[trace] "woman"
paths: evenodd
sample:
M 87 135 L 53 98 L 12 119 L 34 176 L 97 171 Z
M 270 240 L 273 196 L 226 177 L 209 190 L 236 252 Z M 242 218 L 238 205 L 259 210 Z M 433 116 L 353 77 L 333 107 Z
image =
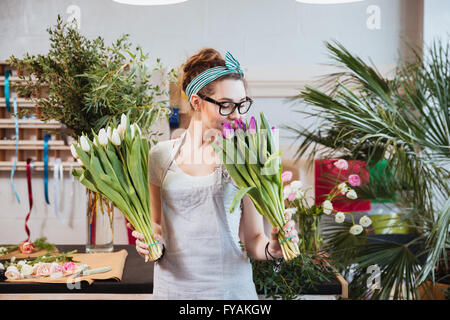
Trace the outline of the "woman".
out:
M 266 249 L 272 258 L 279 258 L 283 257 L 280 245 L 277 239 L 278 228 L 272 228 L 270 241 L 264 233 L 263 220 L 248 197 L 244 197 L 240 206 L 232 213 L 228 212 L 237 189 L 224 168 L 216 158 L 209 142 L 215 138 L 211 132 L 221 132 L 223 122 L 232 122 L 236 119 L 241 119 L 251 106 L 252 100 L 246 96 L 246 83 L 238 62 L 228 52 L 225 61 L 215 49 L 204 49 L 188 59 L 184 66 L 183 89 L 192 109 L 191 121 L 186 131 L 180 138 L 161 142 L 152 148 L 149 155 L 151 210 L 156 239 L 164 243 L 164 255 L 154 266 L 154 299 L 258 299 L 253 281 L 251 263 L 240 247 L 239 241 L 243 242 L 247 254 L 260 261 L 266 259 Z M 136 249 L 141 256 L 148 254 L 148 244 L 144 243 L 142 235 L 133 230 L 133 235 L 136 239 Z M 291 241 L 299 242 L 292 217 L 286 217 L 288 221 L 283 229 L 288 231 L 286 237 L 294 236 Z

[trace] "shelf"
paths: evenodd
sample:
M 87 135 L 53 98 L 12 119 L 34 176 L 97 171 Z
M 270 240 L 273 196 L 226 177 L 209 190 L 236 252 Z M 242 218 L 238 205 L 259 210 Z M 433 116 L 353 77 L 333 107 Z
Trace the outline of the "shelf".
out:
M 16 83 L 25 82 L 29 80 L 27 79 L 20 79 L 20 77 L 18 76 L 10 76 L 9 78 L 9 82 L 12 83 Z M 5 76 L 3 75 L 4 76 L 0 76 L 0 86 L 4 86 L 5 80 Z M 36 82 L 38 79 L 36 77 L 32 76 L 31 79 L 32 82 Z
M 63 170 L 67 171 L 71 169 L 71 165 L 72 165 L 72 169 L 79 169 L 80 165 L 76 162 L 68 161 L 65 161 L 61 162 L 62 166 L 63 166 Z M 15 163 L 12 161 L 1 161 L 0 164 L 0 171 L 10 171 Z M 33 161 L 33 170 L 38 171 L 43 171 L 44 167 L 44 163 L 41 161 Z M 16 170 L 17 170 L 21 171 L 26 170 L 26 161 L 18 161 L 16 164 Z M 49 162 L 49 169 L 53 169 L 54 165 L 54 162 Z
M 19 140 L 19 150 L 44 150 L 44 140 Z M 70 150 L 70 146 L 66 146 L 62 140 L 49 140 L 49 150 Z M 16 140 L 0 140 L 0 150 L 15 150 L 16 146 Z
M 34 103 L 31 99 L 21 98 L 17 98 L 17 104 L 18 108 L 25 108 L 23 107 L 32 108 L 32 107 L 35 108 L 35 107 L 40 108 L 40 106 L 37 106 L 35 102 Z M 0 97 L 0 108 L 6 108 L 6 104 L 5 97 Z M 13 109 L 13 98 L 10 97 L 10 104 L 11 112 Z
M 61 127 L 61 123 L 57 121 L 53 120 L 53 121 L 44 122 L 40 120 L 20 120 L 22 119 L 18 120 L 19 125 L 19 129 L 33 129 L 37 128 L 56 129 L 60 129 Z M 0 129 L 4 129 L 15 128 L 15 121 L 12 119 L 0 119 Z

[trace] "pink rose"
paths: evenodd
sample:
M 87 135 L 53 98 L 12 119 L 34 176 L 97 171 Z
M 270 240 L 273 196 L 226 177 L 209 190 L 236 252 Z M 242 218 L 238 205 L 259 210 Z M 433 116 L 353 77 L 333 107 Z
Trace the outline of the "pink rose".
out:
M 61 266 L 56 263 L 52 263 L 50 269 L 50 274 L 59 273 L 64 271 L 63 266 Z
M 288 201 L 294 201 L 296 198 L 296 193 L 290 193 L 288 197 Z
M 71 272 L 76 270 L 76 266 L 74 262 L 67 262 L 63 264 L 63 268 L 64 272 Z
M 343 159 L 339 159 L 338 161 L 334 162 L 334 166 L 341 170 L 348 170 L 348 163 L 347 161 Z
M 355 174 L 353 174 L 348 177 L 348 181 L 351 186 L 359 186 L 361 185 L 361 181 L 359 175 Z
M 281 175 L 281 179 L 283 183 L 289 182 L 292 178 L 293 175 L 291 171 L 284 171 Z
M 42 263 L 36 267 L 35 274 L 39 277 L 45 277 L 50 275 L 51 271 L 50 272 L 52 264 L 50 263 Z
M 31 242 L 24 241 L 19 244 L 19 249 L 21 253 L 27 254 L 31 254 L 33 251 L 34 250 L 34 246 L 32 242 Z

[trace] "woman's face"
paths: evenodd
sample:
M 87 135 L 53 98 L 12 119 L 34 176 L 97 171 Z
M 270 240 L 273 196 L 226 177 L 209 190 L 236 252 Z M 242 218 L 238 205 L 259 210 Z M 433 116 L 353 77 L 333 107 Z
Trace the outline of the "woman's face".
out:
M 245 115 L 239 114 L 237 107 L 231 115 L 224 116 L 219 113 L 219 106 L 213 103 L 204 100 L 196 96 L 199 99 L 198 104 L 200 115 L 204 130 L 215 129 L 222 131 L 222 124 L 225 122 L 233 123 L 235 119 L 242 119 Z M 225 79 L 215 83 L 214 94 L 209 96 L 211 98 L 219 102 L 233 102 L 238 103 L 244 101 L 246 98 L 246 91 L 243 83 L 241 80 L 233 79 Z

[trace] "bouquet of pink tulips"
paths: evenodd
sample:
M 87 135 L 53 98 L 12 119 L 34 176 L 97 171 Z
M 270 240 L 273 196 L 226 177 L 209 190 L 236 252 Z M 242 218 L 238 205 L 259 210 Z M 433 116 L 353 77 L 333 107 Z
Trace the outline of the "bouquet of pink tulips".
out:
M 223 137 L 219 141 L 212 144 L 215 151 L 220 157 L 228 172 L 239 188 L 234 198 L 229 212 L 233 212 L 245 195 L 249 196 L 259 213 L 265 217 L 273 227 L 278 227 L 280 231 L 278 235 L 284 258 L 287 262 L 299 255 L 299 249 L 297 243 L 290 241 L 291 237 L 286 238 L 283 226 L 288 222 L 285 218 L 285 210 L 283 188 L 281 177 L 282 168 L 281 163 L 281 154 L 276 145 L 272 130 L 264 114 L 260 113 L 261 123 L 259 128 L 253 116 L 248 124 L 240 120 L 236 120 L 233 125 L 229 123 L 223 124 Z
M 73 156 L 77 158 L 82 167 L 79 171 L 75 169 L 71 172 L 80 182 L 90 190 L 96 192 L 113 203 L 124 215 L 136 231 L 144 235 L 145 242 L 149 244 L 149 254 L 145 258 L 146 262 L 156 260 L 163 254 L 154 237 L 150 207 L 148 176 L 149 172 L 148 163 L 148 155 L 150 146 L 148 140 L 143 136 L 139 127 L 136 123 L 130 124 L 128 117 L 122 115 L 121 122 L 117 128 L 111 127 L 101 129 L 98 134 L 94 134 L 93 142 L 83 134 L 79 139 L 78 144 L 70 145 Z

